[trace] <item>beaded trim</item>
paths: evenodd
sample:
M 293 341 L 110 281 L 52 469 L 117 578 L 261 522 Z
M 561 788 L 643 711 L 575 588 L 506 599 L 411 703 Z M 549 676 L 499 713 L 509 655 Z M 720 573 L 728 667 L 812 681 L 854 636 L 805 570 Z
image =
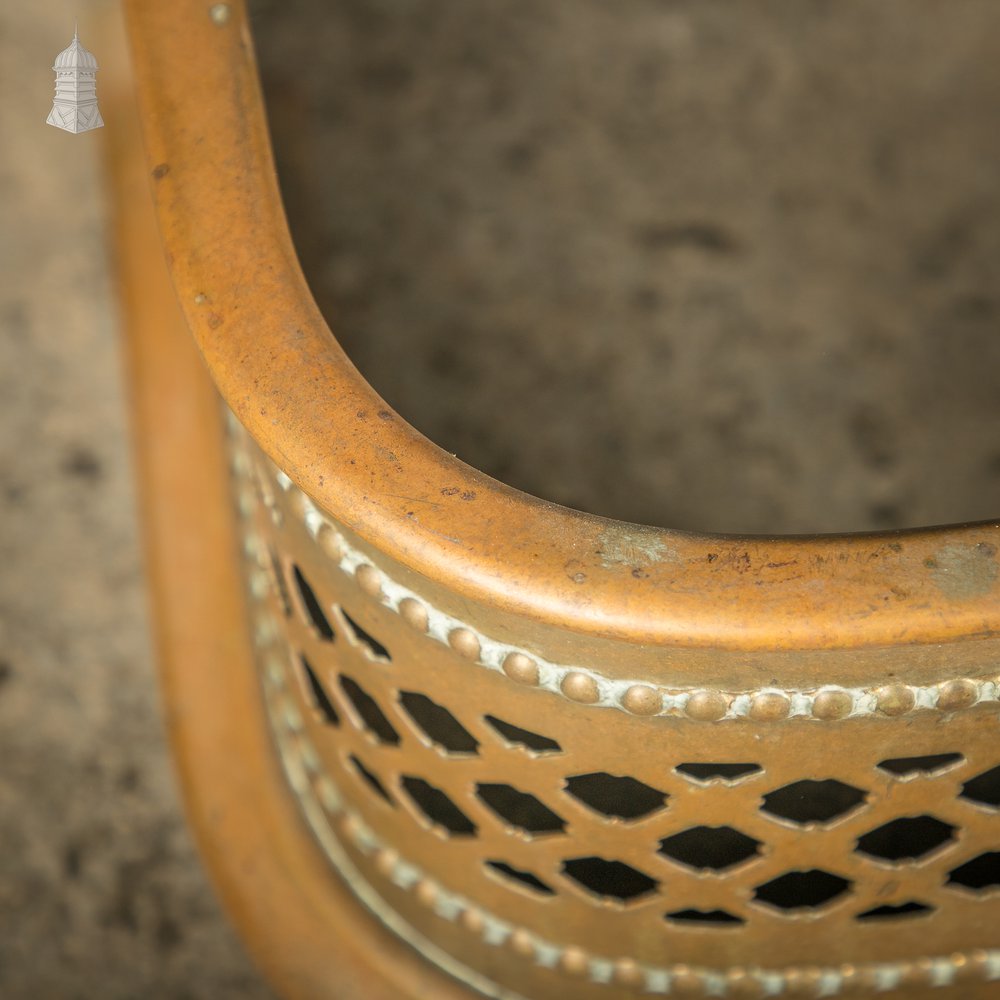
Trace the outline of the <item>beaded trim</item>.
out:
M 993 678 L 954 678 L 927 685 L 881 684 L 859 687 L 823 685 L 807 690 L 767 687 L 748 692 L 687 688 L 669 688 L 639 680 L 611 678 L 588 668 L 555 663 L 519 647 L 504 643 L 445 613 L 377 567 L 368 555 L 350 544 L 331 519 L 279 469 L 273 478 L 289 496 L 306 529 L 342 572 L 354 577 L 362 590 L 431 639 L 448 646 L 480 667 L 504 674 L 513 681 L 560 695 L 578 704 L 620 710 L 632 715 L 680 717 L 703 722 L 744 719 L 760 722 L 775 722 L 790 719 L 829 721 L 872 716 L 898 716 L 921 710 L 952 712 L 980 704 L 1000 702 L 1000 680 Z M 250 456 L 238 451 L 236 461 L 247 463 L 249 473 Z
M 653 995 L 669 995 L 695 987 L 705 996 L 728 997 L 754 988 L 761 997 L 779 996 L 808 984 L 815 997 L 832 997 L 857 984 L 876 992 L 891 991 L 905 982 L 937 987 L 952 986 L 961 972 L 974 970 L 982 981 L 1000 981 L 1000 949 L 986 949 L 907 961 L 831 967 L 788 967 L 780 970 L 738 966 L 725 971 L 685 965 L 651 966 L 628 957 L 613 959 L 588 953 L 581 948 L 552 943 L 524 927 L 515 926 L 445 888 L 374 833 L 359 814 L 349 807 L 323 766 L 286 684 L 289 668 L 268 648 L 281 637 L 278 626 L 263 604 L 270 587 L 254 584 L 261 576 L 253 572 L 249 592 L 255 646 L 264 657 L 262 676 L 268 717 L 285 775 L 308 823 L 332 866 L 340 873 L 359 900 L 392 931 L 450 975 L 495 1000 L 525 1000 L 482 976 L 425 938 L 388 905 L 347 854 L 330 821 L 336 818 L 341 834 L 398 888 L 413 892 L 418 901 L 443 920 L 456 921 L 489 946 L 506 946 L 527 961 L 596 983 L 635 987 Z M 243 527 L 243 550 L 247 558 L 259 563 L 264 549 L 248 523 L 254 504 L 242 495 L 239 504 Z M 239 449 L 233 454 L 233 472 L 246 483 L 250 468 L 248 455 Z M 356 566 L 371 565 L 358 559 Z
M 374 834 L 357 812 L 351 810 L 328 775 L 323 772 L 319 757 L 304 731 L 302 719 L 285 686 L 285 669 L 276 659 L 269 662 L 265 671 L 269 715 L 286 777 L 327 857 L 363 902 L 387 926 L 440 967 L 486 995 L 503 1000 L 521 999 L 457 962 L 407 924 L 377 893 L 343 851 L 329 817 L 337 819 L 340 835 L 348 839 L 394 885 L 409 892 L 440 918 L 459 923 L 489 946 L 505 946 L 535 964 L 599 984 L 630 985 L 652 995 L 674 995 L 696 983 L 704 997 L 727 997 L 756 985 L 759 997 L 777 997 L 804 983 L 813 983 L 815 997 L 833 997 L 854 984 L 865 984 L 873 992 L 890 991 L 915 976 L 927 986 L 952 986 L 960 971 L 975 965 L 984 981 L 1000 981 L 1000 948 L 924 958 L 918 960 L 836 967 L 789 967 L 784 969 L 732 968 L 724 971 L 678 964 L 666 967 L 646 965 L 629 958 L 612 959 L 587 953 L 578 947 L 555 944 L 526 929 L 500 919 L 444 887 Z M 265 644 L 273 637 L 273 625 L 263 630 Z

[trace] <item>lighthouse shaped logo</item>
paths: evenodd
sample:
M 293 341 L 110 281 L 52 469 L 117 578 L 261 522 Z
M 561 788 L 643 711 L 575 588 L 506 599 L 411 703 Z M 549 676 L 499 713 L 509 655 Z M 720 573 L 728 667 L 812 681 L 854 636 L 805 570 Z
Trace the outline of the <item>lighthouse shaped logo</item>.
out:
M 76 28 L 71 44 L 56 57 L 53 69 L 55 73 L 55 96 L 53 105 L 46 123 L 73 133 L 78 133 L 102 127 L 104 123 L 98 108 L 96 90 L 96 74 L 98 67 L 95 57 L 81 45 Z

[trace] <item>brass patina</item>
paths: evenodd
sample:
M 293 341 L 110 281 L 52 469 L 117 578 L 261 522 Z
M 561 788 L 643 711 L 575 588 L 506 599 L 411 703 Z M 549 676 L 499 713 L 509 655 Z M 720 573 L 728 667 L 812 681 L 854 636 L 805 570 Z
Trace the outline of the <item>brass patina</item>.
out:
M 630 525 L 570 511 L 517 492 L 467 467 L 410 428 L 359 376 L 319 314 L 299 270 L 282 212 L 243 5 L 127 3 L 149 180 L 183 321 L 175 315 L 142 206 L 127 135 L 117 152 L 123 261 L 152 568 L 168 714 L 193 826 L 234 920 L 268 976 L 287 997 L 421 997 L 636 998 L 644 996 L 994 996 L 1000 979 L 999 524 L 819 538 L 707 536 Z M 183 327 L 192 332 L 212 378 L 207 379 Z

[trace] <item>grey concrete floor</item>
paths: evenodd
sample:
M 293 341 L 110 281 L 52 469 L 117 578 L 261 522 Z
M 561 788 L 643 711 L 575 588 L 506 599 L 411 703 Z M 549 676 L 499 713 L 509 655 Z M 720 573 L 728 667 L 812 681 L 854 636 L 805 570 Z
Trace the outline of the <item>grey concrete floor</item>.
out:
M 7 1000 L 139 1000 L 241 1000 L 268 996 L 218 909 L 184 824 L 164 742 L 151 652 L 139 551 L 100 154 L 100 133 L 71 135 L 44 124 L 52 96 L 52 60 L 72 37 L 74 15 L 80 15 L 81 40 L 101 57 L 98 4 L 76 7 L 65 0 L 37 0 L 30 4 L 0 3 L 0 311 L 0 501 L 4 507 L 0 537 L 0 996 Z

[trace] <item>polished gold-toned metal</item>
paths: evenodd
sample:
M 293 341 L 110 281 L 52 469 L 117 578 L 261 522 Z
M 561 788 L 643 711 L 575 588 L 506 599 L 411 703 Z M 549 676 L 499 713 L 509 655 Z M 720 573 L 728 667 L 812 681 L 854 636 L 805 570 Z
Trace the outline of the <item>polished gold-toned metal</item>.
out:
M 356 568 L 356 575 L 359 585 L 364 592 L 373 597 L 378 597 L 381 592 L 381 577 L 375 567 L 367 564 L 362 564 Z
M 600 696 L 599 688 L 594 677 L 582 671 L 570 671 L 563 678 L 560 686 L 563 693 L 571 700 L 587 704 L 592 704 L 598 701 Z
M 400 603 L 400 613 L 406 622 L 419 631 L 425 632 L 428 626 L 428 615 L 426 610 L 420 602 L 413 598 L 404 598 Z
M 976 703 L 979 697 L 979 693 L 975 682 L 968 679 L 958 679 L 945 682 L 941 686 L 938 698 L 938 708 L 945 711 L 952 711 L 967 708 Z
M 475 633 L 471 629 L 460 627 L 451 630 L 448 635 L 448 641 L 453 649 L 467 659 L 476 660 L 480 653 L 480 643 Z
M 538 665 L 524 653 L 516 652 L 511 652 L 503 660 L 503 670 L 506 675 L 519 683 L 530 685 L 537 685 L 539 678 Z
M 328 558 L 338 562 L 341 557 L 340 544 L 339 537 L 335 531 L 328 526 L 324 526 L 323 530 L 318 534 L 317 539 L 320 546 Z
M 837 689 L 818 692 L 813 702 L 813 713 L 817 719 L 834 720 L 843 718 L 850 714 L 853 707 L 851 697 L 847 692 Z
M 279 991 L 290 997 L 632 999 L 653 995 L 991 997 L 1000 981 L 999 524 L 812 539 L 688 535 L 571 513 L 499 485 L 427 442 L 375 395 L 339 349 L 309 296 L 284 225 L 243 6 L 128 2 L 150 177 L 177 296 L 224 404 L 221 408 L 172 318 L 152 256 L 126 256 L 139 432 L 151 451 L 143 461 L 169 714 L 192 819 L 208 863 L 245 938 Z M 136 216 L 120 211 L 123 245 L 143 247 Z
M 900 684 L 891 684 L 878 689 L 876 693 L 878 709 L 888 716 L 895 716 L 904 714 L 912 710 L 915 706 L 915 695 L 910 688 Z
M 662 706 L 662 698 L 656 688 L 639 684 L 628 688 L 620 701 L 625 709 L 637 715 L 654 715 L 660 713 Z
M 784 719 L 788 716 L 791 706 L 789 697 L 784 692 L 770 691 L 762 691 L 754 694 L 751 700 L 749 717 L 757 721 L 776 721 Z
M 729 699 L 719 692 L 709 691 L 696 691 L 689 696 L 686 705 L 686 712 L 690 718 L 700 721 L 713 722 L 723 718 L 729 709 Z

